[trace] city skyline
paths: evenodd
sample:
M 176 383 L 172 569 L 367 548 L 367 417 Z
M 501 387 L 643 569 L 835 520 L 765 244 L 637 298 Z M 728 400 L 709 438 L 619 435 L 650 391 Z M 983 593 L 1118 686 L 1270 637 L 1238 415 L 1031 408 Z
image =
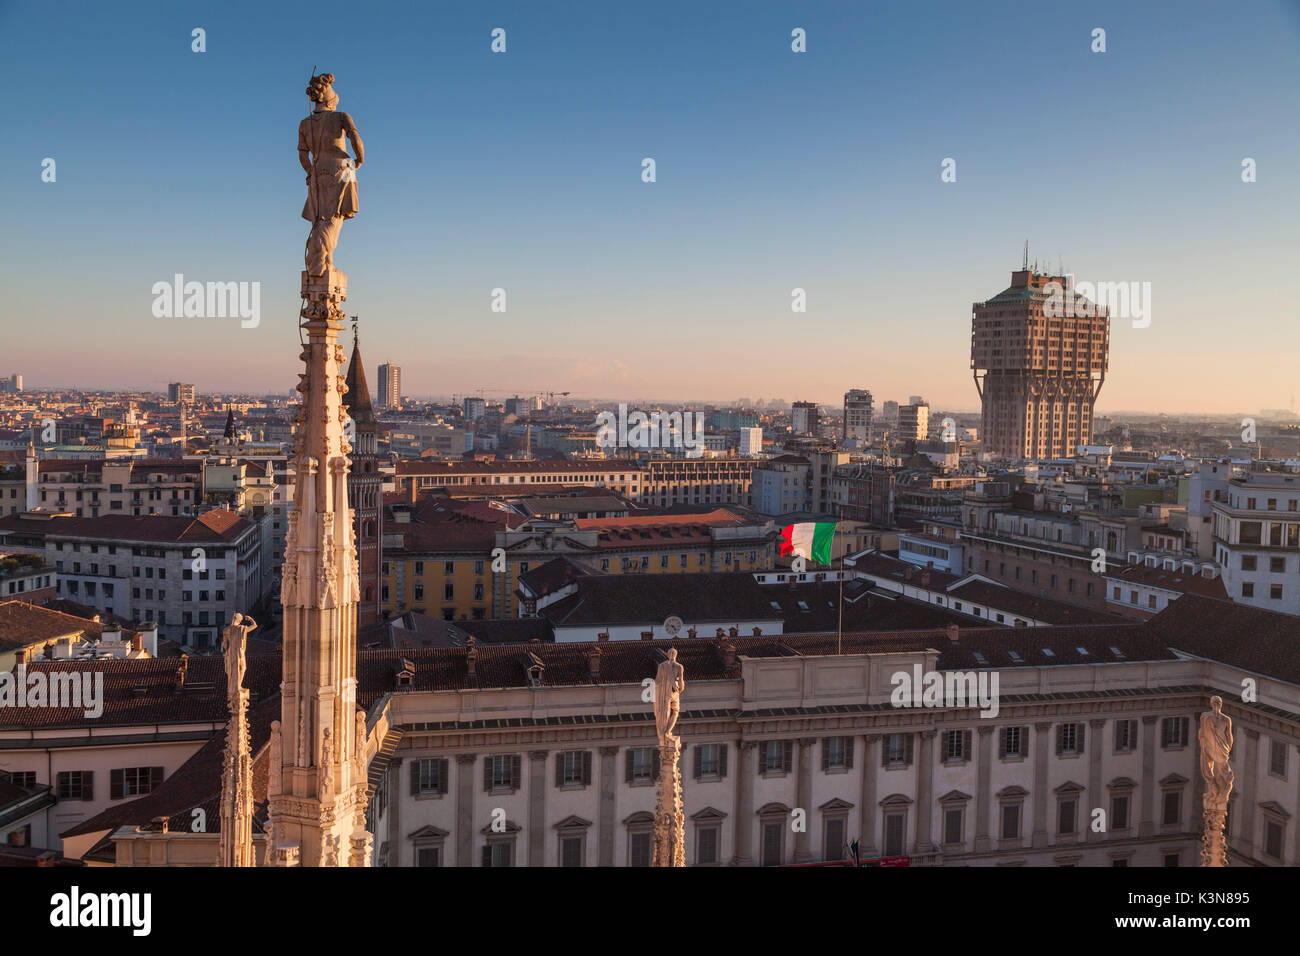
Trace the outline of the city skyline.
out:
M 33 387 L 163 387 L 179 377 L 205 391 L 283 392 L 293 385 L 294 284 L 285 280 L 300 189 L 279 123 L 308 112 L 305 98 L 289 109 L 312 63 L 293 73 L 269 52 L 290 45 L 339 75 L 342 106 L 364 118 L 363 134 L 386 146 L 359 174 L 367 206 L 343 240 L 367 355 L 400 363 L 413 395 L 552 389 L 590 398 L 662 395 L 707 402 L 761 391 L 830 405 L 855 386 L 886 399 L 921 392 L 937 407 L 978 408 L 967 355 L 971 305 L 1004 289 L 1027 236 L 1031 258 L 1089 281 L 1151 282 L 1151 326 L 1113 321 L 1110 373 L 1098 409 L 1193 413 L 1290 407 L 1300 329 L 1279 281 L 1293 259 L 1297 192 L 1280 174 L 1300 143 L 1289 97 L 1300 72 L 1290 55 L 1300 24 L 1292 6 L 1260 2 L 1253 18 L 1168 17 L 1109 3 L 1044 24 L 1007 2 L 988 10 L 954 12 L 936 22 L 899 4 L 868 12 L 841 3 L 806 11 L 764 4 L 743 20 L 671 4 L 666 12 L 414 11 L 400 40 L 381 15 L 325 3 L 320 21 L 239 4 L 210 15 L 159 9 L 125 26 L 106 11 L 86 10 L 71 29 L 20 3 L 0 11 L 14 75 L 16 134 L 2 188 L 17 227 L 5 240 L 12 315 L 39 318 L 39 334 L 9 337 L 9 364 Z M 195 281 L 260 283 L 260 320 L 155 318 L 152 287 L 179 274 Z M 346 10 L 353 22 L 345 71 L 328 12 Z M 85 102 L 86 81 L 102 69 L 116 78 L 105 104 Z M 227 112 L 222 124 L 187 122 L 197 103 Z M 1088 34 L 1099 23 L 1108 30 L 1108 52 L 1091 53 Z M 508 30 L 507 53 L 489 51 L 494 27 Z M 792 28 L 807 30 L 807 53 L 790 51 Z M 1258 162 L 1258 182 L 1241 182 L 1243 157 Z M 657 160 L 657 182 L 641 182 L 643 157 Z M 794 288 L 806 290 L 807 313 L 790 312 Z M 126 340 L 134 362 L 103 362 Z M 940 181 L 943 159 L 956 158 L 956 182 Z M 1223 68 L 1207 75 L 1198 58 L 1208 49 Z M 194 27 L 206 29 L 206 52 L 190 50 Z M 57 180 L 42 182 L 42 159 L 57 160 Z M 506 313 L 490 311 L 496 288 L 508 293 Z M 271 104 L 261 91 L 282 86 L 287 95 Z M 98 141 L 95 165 L 82 137 Z

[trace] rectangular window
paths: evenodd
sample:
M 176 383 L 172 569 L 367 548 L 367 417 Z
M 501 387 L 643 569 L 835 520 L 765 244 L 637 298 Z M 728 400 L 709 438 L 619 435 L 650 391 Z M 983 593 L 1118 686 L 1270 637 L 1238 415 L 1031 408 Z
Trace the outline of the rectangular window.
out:
M 1083 735 L 1081 731 L 1083 725 L 1075 723 L 1058 724 L 1057 733 L 1057 755 L 1064 755 L 1082 753 L 1081 739 Z
M 633 867 L 649 867 L 651 863 L 652 837 L 651 832 L 636 832 L 630 834 L 629 847 L 629 865 Z
M 1282 824 L 1269 819 L 1265 824 L 1265 853 L 1272 858 L 1281 860 L 1283 852 L 1284 833 Z
M 113 800 L 146 795 L 162 783 L 163 767 L 150 767 L 121 768 L 110 771 L 110 796 Z
M 1020 804 L 1006 804 L 1002 806 L 1001 821 L 1001 839 L 1018 839 L 1020 835 Z
M 959 808 L 947 809 L 944 813 L 944 842 L 948 844 L 958 844 L 963 842 L 963 810 Z
M 823 859 L 828 862 L 844 860 L 845 850 L 845 819 L 839 816 L 826 818 L 824 824 L 824 836 Z
M 448 775 L 449 761 L 445 759 L 430 759 L 415 760 L 412 764 L 414 780 L 413 795 L 426 794 L 446 794 L 448 790 Z
M 1273 739 L 1270 743 L 1270 761 L 1269 768 L 1271 773 L 1282 777 L 1286 777 L 1287 765 L 1287 748 L 1284 742 Z
M 696 836 L 696 864 L 710 865 L 717 864 L 719 860 L 720 828 L 714 826 L 702 826 L 697 829 Z
M 1125 795 L 1117 795 L 1112 797 L 1111 808 L 1111 828 L 1117 830 L 1128 829 L 1129 796 Z
M 1058 834 L 1074 834 L 1076 829 L 1077 805 L 1076 799 L 1060 800 L 1058 807 Z
M 762 866 L 778 866 L 782 863 L 783 840 L 786 823 L 765 823 L 762 827 Z
M 1001 756 L 1006 757 L 1021 757 L 1025 755 L 1022 728 L 1018 726 L 1001 728 L 1000 742 Z
M 1181 791 L 1175 790 L 1169 790 L 1163 794 L 1163 803 L 1162 824 L 1167 825 L 1177 825 L 1181 819 Z
M 1124 753 L 1131 752 L 1136 749 L 1137 733 L 1137 722 L 1133 720 L 1117 720 L 1115 724 L 1114 753 Z
M 1162 747 L 1166 749 L 1181 747 L 1187 745 L 1189 719 L 1185 717 L 1169 717 L 1162 720 Z
M 581 867 L 583 862 L 583 839 L 580 835 L 560 838 L 560 867 Z
M 906 817 L 905 813 L 887 813 L 884 818 L 884 856 L 900 856 L 904 854 L 904 837 Z

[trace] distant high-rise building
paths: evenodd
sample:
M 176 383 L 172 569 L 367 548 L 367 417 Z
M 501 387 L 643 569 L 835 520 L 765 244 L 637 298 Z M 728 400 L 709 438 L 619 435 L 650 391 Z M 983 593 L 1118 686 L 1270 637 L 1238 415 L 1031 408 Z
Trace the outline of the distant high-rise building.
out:
M 1092 443 L 1093 409 L 1108 366 L 1109 313 L 1073 293 L 1073 276 L 1051 277 L 1026 269 L 1012 273 L 1011 286 L 988 301 L 973 303 L 971 361 L 976 386 L 982 401 L 982 447 L 985 452 L 1009 458 L 1062 458 L 1072 456 L 1078 446 Z
M 815 435 L 818 423 L 818 405 L 814 402 L 795 402 L 792 407 L 792 428 L 795 433 L 801 435 Z
M 194 404 L 195 400 L 195 386 L 191 384 L 176 382 L 168 384 L 168 401 L 171 403 Z
M 917 395 L 913 395 L 909 397 L 909 404 L 914 405 L 918 405 L 925 404 L 923 396 Z
M 900 440 L 924 440 L 928 437 L 929 423 L 929 407 L 920 396 L 911 396 L 918 400 L 899 408 L 898 415 L 898 431 L 896 437 Z
M 886 426 L 893 428 L 897 426 L 899 414 L 899 403 L 895 401 L 887 401 L 882 404 L 881 418 Z
M 869 390 L 862 389 L 851 389 L 845 394 L 844 401 L 845 406 L 842 439 L 857 439 L 865 442 L 870 440 L 873 411 L 873 397 Z
M 379 366 L 378 371 L 378 390 L 380 406 L 384 408 L 395 408 L 400 405 L 401 387 L 401 368 L 388 362 Z
M 486 414 L 486 403 L 484 399 L 480 397 L 466 396 L 463 401 L 463 411 L 466 418 L 471 421 L 476 421 L 481 418 Z
M 763 432 L 761 427 L 744 427 L 739 429 L 739 453 L 743 456 L 755 456 L 761 454 L 763 449 Z
M 0 381 L 0 393 L 20 393 L 23 389 L 23 377 L 20 373 L 15 373 Z

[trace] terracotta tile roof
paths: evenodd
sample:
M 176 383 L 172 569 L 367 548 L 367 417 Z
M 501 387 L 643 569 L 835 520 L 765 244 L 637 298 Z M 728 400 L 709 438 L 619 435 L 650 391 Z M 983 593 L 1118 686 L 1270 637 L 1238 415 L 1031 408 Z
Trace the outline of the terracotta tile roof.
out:
M 577 592 L 540 612 L 556 626 L 594 624 L 633 624 L 658 623 L 673 614 L 694 622 L 737 620 L 778 620 L 782 616 L 772 609 L 764 588 L 748 573 L 647 574 L 593 575 L 576 579 Z
M 0 603 L 0 651 L 8 651 L 53 641 L 61 637 L 74 637 L 83 636 L 90 639 L 98 639 L 103 626 L 94 621 L 17 600 Z
M 601 459 L 586 460 L 580 459 L 557 459 L 522 461 L 501 460 L 493 461 L 462 460 L 440 461 L 422 461 L 403 459 L 396 463 L 396 476 L 415 475 L 450 475 L 496 473 L 526 474 L 531 473 L 594 472 L 623 471 L 635 473 L 640 470 L 639 464 L 631 460 Z
M 251 522 L 234 512 L 218 509 L 197 517 L 153 515 L 140 516 L 126 515 L 107 515 L 96 517 L 57 516 L 37 519 L 16 515 L 0 518 L 0 531 L 34 532 L 49 537 L 74 537 L 99 539 L 117 542 L 171 542 L 200 543 L 233 542 L 254 527 Z
M 575 518 L 575 522 L 581 530 L 645 530 L 652 531 L 659 528 L 673 528 L 681 526 L 698 525 L 709 527 L 736 526 L 744 525 L 746 521 L 730 511 L 722 508 L 699 514 L 666 514 L 604 518 Z
M 86 719 L 83 708 L 0 708 L 0 728 L 30 730 L 66 728 L 211 722 L 227 720 L 224 660 L 219 656 L 122 660 L 65 661 L 39 660 L 29 665 L 29 675 L 32 671 L 91 673 L 103 671 L 103 713 L 98 719 Z M 280 655 L 248 655 L 245 685 L 255 703 L 278 692 L 281 667 Z M 186 659 L 184 689 L 178 693 L 176 689 L 176 673 Z
M 1161 567 L 1149 567 L 1143 564 L 1127 564 L 1116 570 L 1108 571 L 1105 578 L 1117 581 L 1131 581 L 1146 585 L 1186 594 L 1193 593 L 1206 597 L 1228 599 L 1227 593 L 1221 577 L 1207 578 L 1201 574 L 1182 571 L 1181 566 L 1176 570 L 1168 570 Z
M 1223 599 L 1218 599 L 1196 594 L 1184 594 L 1146 623 L 1172 647 L 1196 656 L 1210 659 L 1294 683 L 1300 683 L 1300 617 L 1265 610 Z
M 948 589 L 947 593 L 955 599 L 985 605 L 997 610 L 1021 615 L 1048 623 L 1061 625 L 1112 622 L 1118 620 L 1118 615 L 1082 607 L 1027 593 L 1013 588 L 978 580 L 972 580 L 957 587 Z

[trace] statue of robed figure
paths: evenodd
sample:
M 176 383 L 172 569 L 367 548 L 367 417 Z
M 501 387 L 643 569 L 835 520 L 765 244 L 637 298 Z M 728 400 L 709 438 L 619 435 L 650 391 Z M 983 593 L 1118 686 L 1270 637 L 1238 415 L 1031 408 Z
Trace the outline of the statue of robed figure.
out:
M 356 171 L 364 162 L 364 147 L 353 120 L 347 112 L 335 111 L 339 98 L 332 86 L 335 77 L 329 73 L 313 76 L 305 92 L 316 108 L 299 126 L 298 151 L 301 165 L 307 175 L 308 195 L 301 216 L 313 225 L 305 249 L 306 272 L 313 276 L 324 275 L 333 265 L 332 254 L 337 245 L 342 222 L 355 216 L 358 209 Z M 351 144 L 355 158 L 349 157 L 344 140 Z

